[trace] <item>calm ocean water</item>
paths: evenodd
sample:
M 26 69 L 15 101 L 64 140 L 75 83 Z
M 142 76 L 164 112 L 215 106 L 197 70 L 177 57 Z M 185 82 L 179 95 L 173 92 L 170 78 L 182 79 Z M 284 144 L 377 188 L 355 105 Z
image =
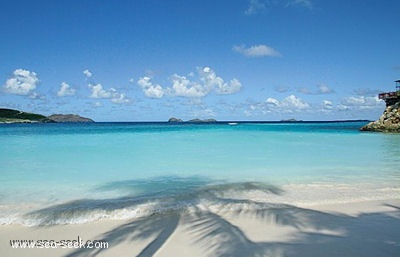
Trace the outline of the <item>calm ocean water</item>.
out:
M 151 213 L 158 210 L 193 205 L 205 205 L 218 199 L 237 199 L 248 198 L 259 201 L 290 204 L 311 204 L 346 202 L 365 200 L 400 198 L 400 135 L 391 134 L 363 133 L 357 131 L 365 122 L 328 123 L 241 123 L 235 126 L 224 124 L 191 125 L 187 124 L 175 125 L 164 123 L 104 123 L 82 124 L 0 124 L 0 224 L 20 223 L 27 225 L 75 223 L 88 222 L 101 219 L 123 219 Z

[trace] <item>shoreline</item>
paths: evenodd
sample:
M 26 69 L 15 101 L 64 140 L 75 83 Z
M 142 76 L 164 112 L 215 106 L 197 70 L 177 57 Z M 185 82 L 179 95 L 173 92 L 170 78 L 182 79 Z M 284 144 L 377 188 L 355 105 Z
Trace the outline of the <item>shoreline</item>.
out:
M 121 221 L 161 214 L 165 212 L 182 212 L 204 208 L 214 211 L 229 206 L 230 209 L 235 210 L 242 208 L 248 210 L 256 210 L 262 208 L 266 205 L 275 205 L 300 206 L 304 208 L 341 204 L 346 205 L 361 202 L 383 201 L 387 199 L 400 199 L 400 187 L 395 183 L 381 183 L 377 185 L 363 182 L 351 183 L 335 182 L 305 182 L 279 184 L 275 183 L 251 182 L 233 182 L 213 183 L 182 188 L 171 188 L 158 195 L 149 192 L 136 195 L 129 195 L 119 194 L 103 198 L 86 195 L 76 196 L 54 202 L 39 202 L 35 204 L 28 202 L 16 204 L 2 205 L 0 209 L 3 215 L 0 219 L 0 226 L 7 225 L 19 225 L 29 227 L 56 225 L 65 225 L 84 224 L 96 222 Z M 186 183 L 195 183 L 190 178 Z M 157 185 L 161 184 L 156 181 Z
M 230 256 L 365 256 L 396 256 L 400 251 L 400 198 L 374 201 L 362 201 L 354 203 L 330 204 L 321 204 L 313 206 L 275 205 L 270 208 L 255 210 L 221 209 L 210 212 L 205 209 L 192 213 L 177 213 L 169 212 L 136 219 L 112 221 L 101 221 L 83 224 L 28 227 L 17 225 L 0 225 L 0 252 L 5 256 L 33 256 L 90 256 L 99 251 L 99 256 L 215 256 L 226 254 Z M 109 250 L 92 249 L 13 249 L 10 245 L 10 239 L 43 240 L 72 240 L 79 237 L 85 240 L 106 240 L 109 244 Z

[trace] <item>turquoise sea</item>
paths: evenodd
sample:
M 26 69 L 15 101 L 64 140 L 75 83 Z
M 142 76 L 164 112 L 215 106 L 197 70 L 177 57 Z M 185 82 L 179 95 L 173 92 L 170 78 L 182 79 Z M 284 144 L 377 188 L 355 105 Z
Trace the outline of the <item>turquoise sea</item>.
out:
M 205 124 L 129 123 L 55 124 L 0 124 L 0 224 L 11 224 L 36 225 L 82 223 L 105 219 L 124 219 L 153 213 L 158 211 L 183 208 L 190 206 L 216 206 L 216 199 L 249 199 L 266 202 L 309 205 L 325 203 L 335 203 L 400 198 L 400 135 L 358 132 L 365 122 L 246 123 L 232 126 L 227 123 Z

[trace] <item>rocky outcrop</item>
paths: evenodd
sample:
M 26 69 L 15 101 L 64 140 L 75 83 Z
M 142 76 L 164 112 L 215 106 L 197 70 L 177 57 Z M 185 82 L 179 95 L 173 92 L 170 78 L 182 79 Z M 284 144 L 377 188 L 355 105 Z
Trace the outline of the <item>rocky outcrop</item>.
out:
M 167 121 L 170 123 L 176 123 L 183 122 L 183 120 L 178 118 L 172 117 Z
M 400 102 L 395 103 L 395 104 L 387 106 L 384 112 L 381 117 L 377 121 L 371 122 L 365 126 L 361 128 L 361 131 L 368 131 L 383 132 L 400 133 Z
M 55 114 L 48 116 L 49 119 L 54 121 L 57 122 L 94 122 L 92 119 L 73 114 Z

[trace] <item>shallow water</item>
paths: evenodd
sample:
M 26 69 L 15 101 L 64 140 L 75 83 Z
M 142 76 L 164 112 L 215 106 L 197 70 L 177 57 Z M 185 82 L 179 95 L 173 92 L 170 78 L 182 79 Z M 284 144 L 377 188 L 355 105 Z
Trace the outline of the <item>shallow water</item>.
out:
M 241 123 L 233 127 L 224 123 L 201 125 L 191 124 L 141 123 L 46 124 L 0 124 L 0 224 L 19 223 L 28 224 L 77 223 L 110 218 L 125 218 L 166 208 L 178 208 L 189 205 L 206 205 L 222 197 L 240 199 L 245 197 L 260 201 L 295 204 L 314 204 L 326 202 L 348 202 L 360 200 L 398 198 L 400 194 L 400 135 L 391 134 L 361 133 L 357 129 L 366 123 L 359 122 L 337 122 L 333 123 Z M 263 184 L 248 187 L 254 180 Z

